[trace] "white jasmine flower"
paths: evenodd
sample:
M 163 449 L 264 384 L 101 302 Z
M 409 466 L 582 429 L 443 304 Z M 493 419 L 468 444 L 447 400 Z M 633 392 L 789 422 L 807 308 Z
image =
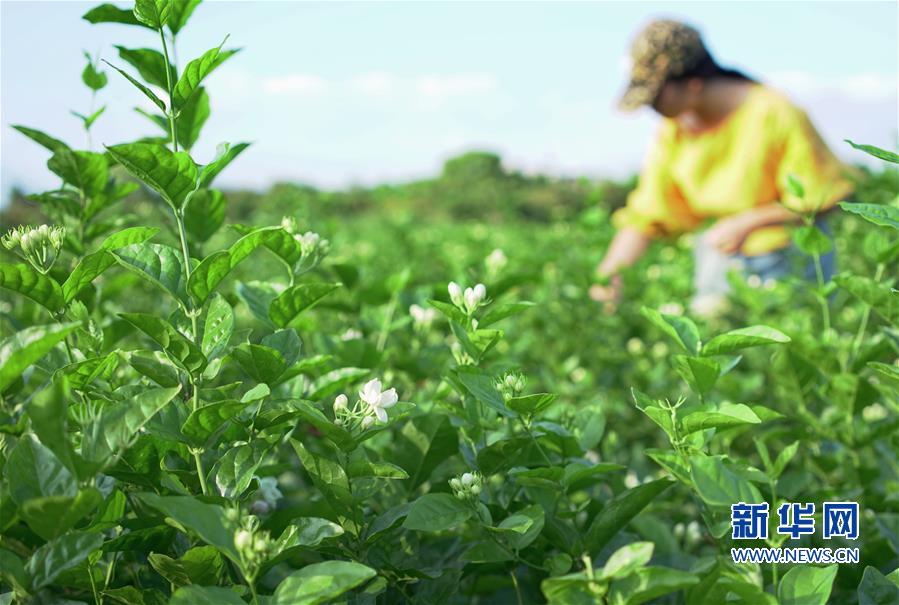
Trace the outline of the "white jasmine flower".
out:
M 412 304 L 409 309 L 411 315 L 414 323 L 418 326 L 425 327 L 430 325 L 436 318 L 436 310 L 432 308 L 424 308 L 416 304 Z
M 460 286 L 455 282 L 450 282 L 448 285 L 448 291 L 450 298 L 454 305 L 461 307 L 463 303 L 462 296 L 462 290 Z
M 486 296 L 486 287 L 480 283 L 473 288 L 466 288 L 464 292 L 464 300 L 465 306 L 469 312 L 473 312 L 480 304 Z
M 335 399 L 333 405 L 334 412 L 336 413 L 340 410 L 344 410 L 348 408 L 348 397 L 344 394 L 339 394 Z
M 362 421 L 361 426 L 363 430 L 368 429 L 374 422 L 374 417 L 372 416 L 365 416 Z
M 274 477 L 265 477 L 258 479 L 259 485 L 258 495 L 271 507 L 274 507 L 283 496 L 278 487 L 277 479 Z
M 235 536 L 234 542 L 237 549 L 240 550 L 244 550 L 248 548 L 252 543 L 252 535 L 249 531 L 245 530 L 239 530 Z
M 395 387 L 383 392 L 381 382 L 377 379 L 373 379 L 364 385 L 363 389 L 358 393 L 361 400 L 368 404 L 372 411 L 380 422 L 387 422 L 388 417 L 385 409 L 396 405 L 398 398 Z
M 471 472 L 466 472 L 461 476 L 460 481 L 463 486 L 467 488 L 473 484 L 474 480 L 474 476 Z

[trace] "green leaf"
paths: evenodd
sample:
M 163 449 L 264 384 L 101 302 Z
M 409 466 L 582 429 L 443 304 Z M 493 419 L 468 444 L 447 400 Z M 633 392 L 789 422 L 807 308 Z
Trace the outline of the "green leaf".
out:
M 310 284 L 300 284 L 289 288 L 272 301 L 269 308 L 269 317 L 275 325 L 282 328 L 291 327 L 302 313 L 316 304 L 323 298 L 341 286 L 341 284 L 314 283 Z
M 80 291 L 110 267 L 116 263 L 116 258 L 106 250 L 99 250 L 101 251 L 89 254 L 81 258 L 76 266 L 64 283 L 61 290 L 65 303 L 71 302 Z
M 511 398 L 506 403 L 507 407 L 520 414 L 525 415 L 534 415 L 538 414 L 550 406 L 556 400 L 556 395 L 547 393 L 539 393 L 529 395 Z
M 81 17 L 92 24 L 103 23 L 116 23 L 146 27 L 150 27 L 137 19 L 132 11 L 119 8 L 111 4 L 102 4 L 90 10 Z
M 191 439 L 196 446 L 203 446 L 206 442 L 222 425 L 235 416 L 248 406 L 248 402 L 233 400 L 224 400 L 205 405 L 191 412 L 181 428 L 183 434 Z
M 833 243 L 830 238 L 814 225 L 807 225 L 799 228 L 795 230 L 792 236 L 793 241 L 800 250 L 804 253 L 811 256 L 826 254 L 833 249 Z
M 146 334 L 166 352 L 172 361 L 190 373 L 198 373 L 206 364 L 206 360 L 203 354 L 195 344 L 179 332 L 168 322 L 158 317 L 152 315 L 139 313 L 118 314 L 128 322 Z
M 895 326 L 899 326 L 899 299 L 889 286 L 875 281 L 870 278 L 849 274 L 843 274 L 833 279 L 842 288 L 869 306 L 886 320 Z
M 202 502 L 191 496 L 160 496 L 149 493 L 141 493 L 136 496 L 147 505 L 158 510 L 185 528 L 191 530 L 207 543 L 217 548 L 224 554 L 236 562 L 240 560 L 235 549 L 233 538 L 233 532 L 228 529 L 229 525 L 226 519 L 225 510 L 219 506 Z
M 145 425 L 180 392 L 181 386 L 170 388 L 150 388 L 125 401 L 107 404 L 103 409 L 98 420 L 85 428 L 81 451 L 83 457 L 92 462 L 104 464 L 121 451 L 125 449 L 136 439 L 141 428 Z
M 354 498 L 350 491 L 348 478 L 343 468 L 338 464 L 322 456 L 317 456 L 309 451 L 301 442 L 295 439 L 290 439 L 290 442 L 307 472 L 311 477 L 315 485 L 325 497 L 327 502 L 341 518 L 341 524 L 346 530 L 357 534 L 360 530 L 352 519 L 355 502 Z
M 93 123 L 105 112 L 106 106 L 104 105 L 99 109 L 94 112 L 88 116 L 86 116 L 78 112 L 71 111 L 71 113 L 82 120 L 84 128 L 87 130 L 89 130 Z
M 255 439 L 250 443 L 231 448 L 216 463 L 211 473 L 215 478 L 215 484 L 221 496 L 230 499 L 238 498 L 249 486 L 252 479 L 261 465 L 272 446 L 261 439 Z
M 462 523 L 471 517 L 473 511 L 466 504 L 449 494 L 443 493 L 433 493 L 424 495 L 415 500 L 403 524 L 406 529 L 428 532 L 438 532 L 450 529 Z
M 728 507 L 737 502 L 760 503 L 764 501 L 758 489 L 751 483 L 727 467 L 721 456 L 707 456 L 700 453 L 689 457 L 691 476 L 696 490 L 701 499 L 710 506 L 717 507 Z
M 9 497 L 20 506 L 29 500 L 53 496 L 75 496 L 77 492 L 77 482 L 74 476 L 60 461 L 53 452 L 32 436 L 24 435 L 9 454 L 7 462 L 8 468 L 17 470 L 7 475 Z
M 534 303 L 525 301 L 509 303 L 493 306 L 478 321 L 479 328 L 485 328 L 501 320 L 518 314 L 534 306 Z
M 225 562 L 214 546 L 201 546 L 188 549 L 181 558 L 177 560 L 162 554 L 154 553 L 149 554 L 147 558 L 151 566 L 168 581 L 177 587 L 193 584 L 202 585 L 216 585 L 225 569 Z
M 702 355 L 706 356 L 717 355 L 726 355 L 742 349 L 771 344 L 779 344 L 791 342 L 790 337 L 776 329 L 762 325 L 758 325 L 730 331 L 714 337 L 702 347 Z
M 654 546 L 653 542 L 636 542 L 618 549 L 610 556 L 602 571 L 602 579 L 624 578 L 648 563 L 652 557 Z
M 74 496 L 51 496 L 27 500 L 23 504 L 19 513 L 33 531 L 46 540 L 51 540 L 61 535 L 73 527 L 96 508 L 102 501 L 102 496 L 96 488 L 88 487 L 81 490 Z
M 107 160 L 103 154 L 86 151 L 73 151 L 66 149 L 58 149 L 47 163 L 48 168 L 69 184 L 81 190 L 89 197 L 98 196 L 104 192 L 109 177 Z
M 168 356 L 163 351 L 136 350 L 128 352 L 128 363 L 139 373 L 163 387 L 174 387 L 180 385 L 182 381 L 179 369 L 170 361 Z
M 85 52 L 83 53 L 87 60 L 87 64 L 82 73 L 82 80 L 85 85 L 93 91 L 98 91 L 105 87 L 108 82 L 107 76 L 103 73 L 97 70 L 93 60 L 89 53 Z
M 205 242 L 224 224 L 226 204 L 225 196 L 218 190 L 200 189 L 190 198 L 185 207 L 185 226 L 193 241 Z
M 64 304 L 63 291 L 59 284 L 51 277 L 37 271 L 27 264 L 21 263 L 16 264 L 0 263 L 0 287 L 16 292 L 36 302 L 52 312 L 59 310 Z
M 789 570 L 782 578 L 778 586 L 777 594 L 780 605 L 825 605 L 831 593 L 832 585 L 837 573 L 838 565 L 834 564 L 825 567 L 803 566 L 796 566 Z
M 844 140 L 852 146 L 852 147 L 873 156 L 888 162 L 899 164 L 899 156 L 895 153 L 875 146 L 863 144 L 857 144 L 847 139 Z
M 26 573 L 24 563 L 19 556 L 10 551 L 0 547 L 0 577 L 17 592 L 27 594 L 30 588 L 30 579 Z M 9 605 L 13 601 L 7 601 L 6 605 Z M 5 593 L 9 596 L 13 593 Z
M 688 414 L 682 418 L 682 427 L 681 434 L 686 435 L 711 428 L 728 428 L 748 424 L 758 424 L 762 422 L 753 410 L 744 404 L 733 404 L 725 402 L 715 406 L 709 406 L 706 410 L 696 411 Z
M 161 144 L 147 143 L 132 143 L 106 147 L 112 157 L 130 173 L 160 194 L 172 209 L 179 211 L 187 198 L 197 187 L 198 168 L 187 153 L 183 152 L 174 153 Z
M 183 304 L 186 300 L 185 277 L 181 254 L 175 248 L 166 245 L 150 243 L 142 243 L 124 247 L 111 252 L 123 267 L 137 274 L 144 279 L 168 292 L 175 300 Z
M 857 589 L 858 599 L 858 605 L 893 605 L 899 601 L 899 584 L 894 583 L 875 568 L 871 566 L 867 566 L 864 571 L 862 580 Z
M 136 244 L 144 243 L 156 235 L 160 229 L 153 227 L 130 227 L 122 230 L 107 237 L 100 246 L 100 249 L 107 250 L 114 250 Z
M 318 401 L 344 388 L 349 384 L 361 378 L 366 376 L 370 373 L 370 369 L 346 367 L 330 371 L 316 379 L 310 387 L 309 392 L 306 398 L 314 401 Z
M 283 357 L 279 351 L 267 346 L 246 343 L 232 349 L 231 354 L 245 372 L 258 382 L 262 382 L 271 385 L 282 375 L 287 366 Z
M 68 407 L 73 395 L 69 386 L 71 381 L 55 378 L 49 387 L 42 390 L 34 395 L 27 405 L 26 410 L 31 422 L 31 427 L 41 443 L 45 445 L 69 471 L 75 472 L 75 465 L 73 461 L 73 450 L 68 438 L 67 429 Z
M 161 99 L 149 88 L 122 69 L 111 63 L 105 60 L 102 61 L 114 69 L 124 77 L 136 88 L 140 91 L 158 108 L 164 113 L 167 111 L 165 102 Z
M 705 358 L 680 355 L 675 355 L 672 359 L 675 369 L 678 373 L 688 384 L 693 391 L 701 395 L 705 395 L 715 384 L 720 375 L 721 371 L 720 365 L 714 360 Z
M 4 391 L 19 378 L 25 369 L 43 357 L 69 334 L 78 327 L 79 323 L 67 323 L 65 324 L 53 324 L 45 326 L 34 326 L 25 329 L 7 338 L 0 343 L 0 394 Z
M 346 452 L 352 451 L 357 445 L 351 434 L 344 428 L 336 425 L 317 408 L 308 402 L 302 401 L 298 401 L 294 403 L 297 414 L 315 427 L 328 439 L 334 443 L 338 448 Z
M 235 322 L 234 313 L 231 306 L 223 296 L 216 294 L 209 303 L 207 310 L 200 327 L 202 335 L 201 350 L 208 360 L 218 356 L 227 346 L 233 333 Z
M 428 299 L 428 303 L 444 315 L 448 319 L 460 323 L 464 323 L 466 319 L 466 314 L 452 304 L 431 299 Z
M 212 71 L 231 56 L 237 53 L 240 49 L 233 49 L 225 51 L 220 51 L 227 38 L 217 47 L 209 50 L 200 57 L 189 62 L 174 87 L 173 96 L 173 104 L 176 110 L 180 109 L 187 102 L 203 81 Z
M 101 533 L 78 532 L 72 532 L 43 545 L 36 550 L 27 564 L 26 569 L 31 576 L 33 589 L 37 590 L 52 583 L 61 573 L 76 566 L 87 558 L 103 544 L 103 537 Z
M 409 474 L 409 487 L 413 490 L 429 479 L 432 472 L 436 467 L 458 451 L 459 438 L 448 417 L 442 414 L 433 413 L 413 417 L 408 420 L 394 437 L 396 454 L 390 458 L 394 460 Z
M 584 538 L 586 550 L 594 554 L 598 552 L 632 519 L 669 487 L 675 482 L 668 479 L 659 479 L 639 486 L 617 495 L 598 513 L 591 523 Z
M 655 567 L 645 567 L 624 578 L 614 580 L 610 586 L 609 595 L 609 602 L 618 605 L 636 605 L 649 602 L 663 595 L 688 588 L 698 583 L 700 579 L 694 574 L 674 569 Z
M 209 97 L 204 88 L 200 87 L 185 105 L 180 109 L 176 123 L 176 135 L 178 142 L 186 151 L 190 151 L 199 139 L 203 127 L 211 114 Z M 147 116 L 156 123 L 166 132 L 170 132 L 167 119 L 162 116 Z
M 294 236 L 280 227 L 270 227 L 262 229 L 272 232 L 264 237 L 263 245 L 290 266 L 294 266 L 300 259 L 302 255 L 302 251 L 300 243 L 296 240 Z M 255 227 L 237 224 L 230 226 L 241 234 L 246 235 L 261 229 Z
M 202 303 L 237 265 L 246 258 L 258 247 L 281 239 L 285 233 L 281 228 L 270 227 L 258 229 L 249 233 L 230 246 L 227 250 L 216 252 L 207 257 L 193 270 L 188 285 L 188 291 L 198 302 Z M 191 205 L 196 197 L 191 198 Z
M 177 35 L 186 25 L 195 8 L 200 4 L 200 0 L 172 0 L 171 11 L 167 24 L 173 35 Z
M 175 591 L 167 605 L 246 605 L 245 601 L 238 596 L 236 592 L 227 588 L 190 585 L 182 587 Z
M 328 602 L 378 575 L 375 570 L 355 562 L 332 560 L 307 566 L 291 574 L 278 585 L 273 596 L 272 605 L 316 605 Z
M 165 25 L 171 12 L 172 0 L 135 0 L 135 4 L 133 10 L 135 18 L 140 22 L 154 29 L 160 29 Z
M 890 205 L 880 204 L 842 202 L 838 203 L 843 210 L 857 215 L 877 225 L 899 229 L 899 208 Z
M 301 546 L 310 547 L 316 546 L 326 539 L 343 535 L 344 531 L 341 526 L 326 519 L 320 518 L 301 517 L 292 520 L 290 525 L 283 531 L 276 543 L 275 550 L 279 554 L 288 549 Z
M 695 355 L 699 353 L 701 344 L 699 333 L 695 324 L 688 317 L 665 314 L 647 307 L 641 307 L 641 314 L 668 335 L 690 355 Z
M 799 198 L 805 198 L 805 189 L 800 179 L 795 174 L 788 174 L 786 178 L 786 188 L 789 193 Z
M 12 125 L 13 128 L 39 144 L 54 153 L 64 150 L 70 150 L 69 146 L 65 143 L 41 131 L 20 125 Z
M 224 143 L 217 154 L 217 157 L 210 163 L 202 167 L 199 174 L 199 186 L 203 188 L 209 188 L 216 176 L 225 168 L 243 151 L 251 144 L 249 143 L 240 143 L 234 146 Z
M 493 376 L 475 367 L 461 366 L 451 369 L 451 374 L 457 378 L 467 391 L 481 403 L 495 410 L 506 417 L 511 415 L 505 405 L 502 395 L 495 389 Z
M 134 49 L 130 49 L 117 45 L 115 47 L 118 51 L 120 57 L 137 69 L 142 78 L 148 83 L 159 87 L 163 89 L 167 89 L 166 61 L 162 53 L 153 49 L 146 48 Z M 175 75 L 174 68 L 169 64 L 169 75 L 174 79 Z

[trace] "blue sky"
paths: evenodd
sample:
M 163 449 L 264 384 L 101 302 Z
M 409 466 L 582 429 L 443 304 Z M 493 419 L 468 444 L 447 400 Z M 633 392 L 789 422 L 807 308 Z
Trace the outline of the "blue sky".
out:
M 634 31 L 653 16 L 681 17 L 699 26 L 718 61 L 743 69 L 788 93 L 809 112 L 821 132 L 843 159 L 859 158 L 842 141 L 843 137 L 894 148 L 897 123 L 897 2 L 655 2 L 219 2 L 204 2 L 178 40 L 180 65 L 230 36 L 229 44 L 245 50 L 224 64 L 208 81 L 213 112 L 194 154 L 201 164 L 210 159 L 218 142 L 254 141 L 253 146 L 219 178 L 222 186 L 264 188 L 276 181 L 306 182 L 324 188 L 407 180 L 435 174 L 445 159 L 472 148 L 498 151 L 510 168 L 563 175 L 624 176 L 637 170 L 657 119 L 650 111 L 622 115 L 614 107 L 625 77 L 622 58 Z M 91 93 L 80 83 L 84 49 L 124 66 L 112 45 L 156 48 L 159 39 L 145 29 L 110 24 L 90 25 L 79 17 L 96 2 L 15 2 L 2 0 L 1 158 L 2 199 L 14 185 L 32 192 L 58 184 L 46 168 L 47 152 L 8 127 L 23 124 L 41 129 L 76 146 L 86 147 L 84 132 L 69 110 L 87 112 Z M 124 142 L 156 131 L 132 109 L 149 103 L 121 77 L 107 68 L 110 83 L 96 99 L 109 107 L 94 127 L 94 146 Z

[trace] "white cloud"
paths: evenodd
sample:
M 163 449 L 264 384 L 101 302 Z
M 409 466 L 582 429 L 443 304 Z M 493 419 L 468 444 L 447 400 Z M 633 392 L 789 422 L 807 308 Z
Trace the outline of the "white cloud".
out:
M 349 81 L 351 88 L 363 94 L 374 96 L 384 96 L 393 93 L 396 89 L 399 83 L 397 77 L 389 73 L 381 71 L 373 71 L 353 77 Z
M 880 102 L 894 100 L 897 96 L 897 79 L 895 74 L 864 72 L 841 77 L 826 77 L 798 70 L 787 70 L 773 73 L 768 77 L 769 82 L 778 88 L 790 94 L 805 98 L 835 95 L 857 102 Z
M 415 87 L 418 94 L 431 99 L 440 99 L 452 96 L 479 94 L 494 90 L 497 86 L 496 78 L 492 74 L 476 73 L 469 74 L 441 75 L 427 75 L 416 78 Z
M 326 81 L 319 76 L 308 74 L 289 74 L 287 75 L 264 78 L 262 81 L 262 87 L 265 92 L 273 94 L 300 95 L 318 94 L 324 91 L 328 86 Z

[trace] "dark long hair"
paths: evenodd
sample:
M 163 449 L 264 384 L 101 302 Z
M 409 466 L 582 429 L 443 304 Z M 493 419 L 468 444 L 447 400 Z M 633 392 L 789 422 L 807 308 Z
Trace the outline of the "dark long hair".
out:
M 669 77 L 667 81 L 674 82 L 680 82 L 694 78 L 698 78 L 702 80 L 727 79 L 741 80 L 751 82 L 757 82 L 757 80 L 736 69 L 724 67 L 718 64 L 710 54 L 706 53 L 697 63 L 696 65 L 682 74 L 674 77 Z

